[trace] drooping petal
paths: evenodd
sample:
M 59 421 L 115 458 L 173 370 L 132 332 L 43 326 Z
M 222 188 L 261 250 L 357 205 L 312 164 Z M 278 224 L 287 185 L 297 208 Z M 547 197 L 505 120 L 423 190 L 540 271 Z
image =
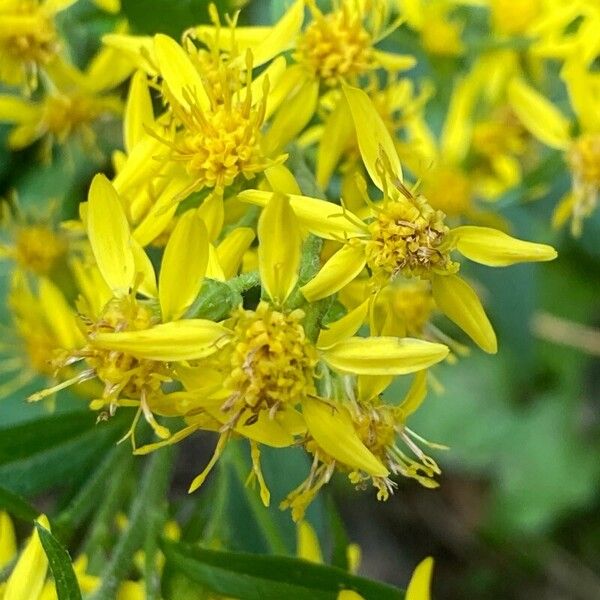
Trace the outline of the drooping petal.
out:
M 427 371 L 423 370 L 416 373 L 412 383 L 402 402 L 399 406 L 399 408 L 404 416 L 406 418 L 415 412 L 422 403 L 426 396 L 427 392 Z
M 43 587 L 48 567 L 48 560 L 36 528 L 35 527 L 30 539 L 22 552 L 16 565 L 7 581 L 4 591 L 3 600 L 28 600 L 37 599 Z M 50 525 L 45 515 L 41 515 L 37 520 L 45 529 L 50 529 Z
M 258 235 L 260 242 L 258 249 L 260 277 L 263 287 L 275 303 L 282 304 L 292 291 L 297 281 L 301 255 L 301 236 L 299 226 L 287 196 L 277 193 L 273 193 L 259 220 L 258 227 Z
M 221 242 L 216 249 L 217 258 L 222 268 L 226 279 L 233 277 L 237 274 L 245 252 L 251 245 L 255 237 L 254 231 L 248 227 L 239 227 L 232 230 Z
M 200 75 L 185 51 L 175 40 L 163 34 L 157 34 L 154 38 L 154 49 L 160 72 L 170 91 L 180 105 L 188 109 L 196 103 L 202 108 L 208 108 L 209 100 L 204 89 Z
M 486 352 L 493 354 L 497 353 L 497 340 L 492 326 L 476 293 L 466 281 L 456 275 L 442 275 L 432 278 L 432 291 L 435 302 L 439 309 L 469 335 L 477 345 Z
M 363 338 L 357 337 L 350 338 L 323 352 L 323 359 L 332 367 L 343 372 L 360 374 L 385 375 L 396 375 L 407 374 L 427 368 L 443 360 L 449 354 L 449 349 L 444 345 L 411 338 L 382 337 Z
M 154 117 L 151 98 L 148 85 L 146 73 L 141 71 L 137 71 L 132 78 L 130 86 L 124 117 L 123 128 L 125 147 L 128 152 L 146 135 L 146 128 L 151 127 L 154 122 Z
M 416 566 L 406 590 L 405 600 L 431 600 L 430 592 L 432 573 L 434 563 L 433 558 L 428 557 Z
M 330 258 L 323 266 L 314 278 L 306 284 L 300 288 L 303 295 L 310 303 L 326 297 L 335 293 L 357 277 L 363 269 L 366 263 L 366 258 L 363 244 L 347 244 Z
M 566 149 L 570 140 L 570 124 L 568 119 L 549 101 L 521 79 L 513 79 L 508 86 L 508 99 L 512 108 L 525 127 L 538 139 L 552 148 Z
M 389 162 L 392 171 L 391 175 L 402 181 L 402 170 L 393 140 L 382 119 L 369 97 L 363 90 L 348 86 L 344 86 L 344 93 L 350 107 L 356 130 L 359 147 L 363 162 L 372 180 L 379 189 L 383 189 L 381 157 L 383 153 Z
M 170 237 L 165 249 L 159 277 L 159 296 L 163 321 L 173 320 L 179 318 L 193 302 L 197 296 L 202 284 L 208 261 L 208 244 L 206 228 L 202 220 L 195 211 L 189 211 L 180 217 Z
M 230 330 L 221 325 L 211 321 L 199 319 L 173 321 L 157 325 L 149 329 L 136 331 L 128 331 L 112 333 L 99 333 L 91 340 L 94 346 L 105 349 L 126 352 L 139 358 L 161 361 L 178 361 L 204 358 L 212 354 L 227 343 L 231 336 Z
M 87 228 L 90 244 L 100 272 L 110 288 L 116 293 L 127 293 L 128 289 L 132 286 L 135 274 L 135 264 L 130 242 L 130 231 L 127 219 L 118 196 L 113 186 L 103 174 L 97 174 L 92 181 L 88 197 L 87 220 Z
M 369 311 L 370 299 L 368 298 L 361 303 L 361 304 L 337 321 L 328 324 L 326 329 L 322 329 L 319 335 L 317 343 L 317 347 L 321 349 L 327 349 L 332 347 L 343 340 L 355 335 L 366 319 Z
M 451 238 L 455 241 L 458 251 L 471 260 L 488 266 L 497 267 L 506 266 L 522 262 L 532 262 L 549 261 L 558 257 L 555 249 L 548 245 L 530 242 L 514 238 L 499 230 L 487 227 L 469 226 L 462 226 L 451 230 Z
M 300 223 L 312 233 L 325 239 L 337 240 L 356 237 L 365 237 L 367 229 L 358 217 L 338 205 L 322 200 L 306 196 L 288 195 L 290 203 Z M 272 194 L 268 192 L 257 190 L 246 190 L 238 194 L 238 200 L 265 207 Z
M 340 405 L 333 406 L 318 399 L 308 398 L 302 402 L 303 413 L 309 432 L 321 448 L 328 454 L 345 465 L 365 472 L 370 475 L 380 477 L 386 477 L 390 474 L 387 469 L 362 442 L 356 432 L 350 415 L 346 408 Z

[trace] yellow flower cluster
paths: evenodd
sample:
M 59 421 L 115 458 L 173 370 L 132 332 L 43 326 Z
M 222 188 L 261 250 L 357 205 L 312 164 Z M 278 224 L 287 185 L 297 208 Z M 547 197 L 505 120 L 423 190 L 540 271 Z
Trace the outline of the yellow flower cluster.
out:
M 135 412 L 128 435 L 137 454 L 144 454 L 205 429 L 219 434 L 214 456 L 189 489 L 199 488 L 231 438 L 248 439 L 254 478 L 266 505 L 271 496 L 260 466 L 260 447 L 302 446 L 313 462 L 307 478 L 283 502 L 297 521 L 320 489 L 340 470 L 358 489 L 372 483 L 379 499 L 387 499 L 399 474 L 434 488 L 440 468 L 422 447 L 436 447 L 411 430 L 406 423 L 427 396 L 432 366 L 466 351 L 432 322 L 446 316 L 485 352 L 496 353 L 496 336 L 473 285 L 461 275 L 463 258 L 492 267 L 555 259 L 553 247 L 514 238 L 503 231 L 505 222 L 475 208 L 474 195 L 493 199 L 521 178 L 521 158 L 529 152 L 528 130 L 565 153 L 575 182 L 569 205 L 578 220 L 596 201 L 600 177 L 598 125 L 579 94 L 594 77 L 565 60 L 565 71 L 575 104 L 582 112 L 582 133 L 571 139 L 566 119 L 526 83 L 515 58 L 485 53 L 454 89 L 439 141 L 426 124 L 424 107 L 435 91 L 430 83 L 416 86 L 402 74 L 416 65 L 415 57 L 384 51 L 380 45 L 404 23 L 419 33 L 427 51 L 461 55 L 461 23 L 453 19 L 454 2 L 339 0 L 325 13 L 311 0 L 295 0 L 272 28 L 240 26 L 237 13 L 223 20 L 211 6 L 211 25 L 191 26 L 178 41 L 166 35 L 132 36 L 121 31 L 104 36 L 104 46 L 84 72 L 65 62 L 53 17 L 70 2 L 13 0 L 0 4 L 0 49 L 5 81 L 34 86 L 33 73 L 40 73 L 40 86 L 31 100 L 15 93 L 0 96 L 0 119 L 16 124 L 8 140 L 15 149 L 46 135 L 60 141 L 80 130 L 89 139 L 90 124 L 107 113 L 120 114 L 122 102 L 110 91 L 132 74 L 123 111 L 123 150 L 114 151 L 112 175 L 95 174 L 77 220 L 51 227 L 17 218 L 2 253 L 16 262 L 11 305 L 24 356 L 18 360 L 49 380 L 48 388 L 30 396 L 35 401 L 73 385 L 105 419 L 124 406 Z M 549 9 L 542 24 L 524 1 L 518 26 L 506 17 L 513 3 L 488 3 L 499 37 L 534 32 L 532 52 L 573 51 L 591 40 L 557 38 L 550 24 L 560 21 L 560 5 Z M 157 439 L 138 448 L 135 435 L 141 418 L 150 425 Z M 401 400 L 384 394 L 397 377 L 411 376 Z M 484 103 L 485 119 L 474 121 L 475 102 Z M 583 17 L 595 18 L 591 6 Z

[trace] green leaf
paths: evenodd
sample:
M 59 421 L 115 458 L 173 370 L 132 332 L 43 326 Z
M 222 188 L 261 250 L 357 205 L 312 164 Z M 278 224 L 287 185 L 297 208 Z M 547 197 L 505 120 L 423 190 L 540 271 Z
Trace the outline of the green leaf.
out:
M 170 573 L 181 573 L 194 582 L 205 586 L 215 593 L 232 596 L 241 600 L 279 600 L 283 597 L 298 600 L 336 600 L 340 590 L 347 589 L 358 593 L 366 600 L 401 600 L 405 594 L 399 589 L 388 585 L 351 575 L 340 569 L 312 563 L 303 560 L 278 556 L 265 556 L 209 550 L 186 544 L 164 541 L 163 548 L 167 562 L 171 569 Z M 165 596 L 167 600 L 175 600 L 175 596 Z M 169 589 L 168 583 L 162 592 Z
M 13 516 L 28 522 L 34 521 L 40 513 L 22 497 L 3 487 L 0 487 L 0 508 L 7 511 Z
M 54 579 L 58 600 L 81 600 L 82 596 L 72 564 L 71 559 L 67 551 L 48 530 L 36 522 L 36 527 L 43 547 L 48 559 L 50 568 Z
M 123 433 L 125 420 L 129 418 L 128 411 L 124 411 L 110 421 L 96 425 L 97 415 L 91 411 L 79 412 L 50 416 L 22 424 L 0 428 L 0 479 L 4 486 L 15 492 L 30 495 L 56 486 L 78 482 L 83 474 L 103 455 L 107 447 L 113 444 Z

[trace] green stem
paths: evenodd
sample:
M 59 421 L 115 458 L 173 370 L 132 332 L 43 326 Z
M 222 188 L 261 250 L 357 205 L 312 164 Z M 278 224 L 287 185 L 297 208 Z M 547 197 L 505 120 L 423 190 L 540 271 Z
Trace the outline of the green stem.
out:
M 244 273 L 230 279 L 225 283 L 235 292 L 241 294 L 253 288 L 260 286 L 260 277 L 258 272 L 254 271 L 250 272 Z
M 126 576 L 130 569 L 134 553 L 142 544 L 146 527 L 149 511 L 154 510 L 156 506 L 162 504 L 166 495 L 170 475 L 173 456 L 173 449 L 168 447 L 155 452 L 150 458 L 130 510 L 127 526 L 115 546 L 111 557 L 101 574 L 101 585 L 91 598 L 94 600 L 111 600 L 115 598 L 120 583 Z

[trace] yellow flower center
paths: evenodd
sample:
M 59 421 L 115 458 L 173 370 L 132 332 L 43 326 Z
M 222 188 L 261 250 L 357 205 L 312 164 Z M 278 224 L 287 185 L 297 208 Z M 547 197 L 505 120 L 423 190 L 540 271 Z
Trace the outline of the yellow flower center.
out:
M 98 348 L 93 345 L 94 334 L 102 332 L 137 331 L 147 329 L 159 321 L 150 308 L 137 302 L 132 296 L 121 298 L 114 298 L 108 302 L 98 320 L 88 324 L 87 335 L 90 342 L 79 354 L 105 386 L 105 396 L 115 400 L 120 397 L 138 399 L 159 391 L 162 382 L 169 377 L 165 367 L 162 363 L 149 360 L 136 358 L 124 352 Z
M 522 34 L 526 33 L 528 29 L 539 15 L 543 12 L 540 0 L 492 0 L 491 4 L 492 18 L 495 29 L 501 33 L 511 35 Z
M 225 383 L 225 387 L 233 392 L 224 407 L 238 414 L 248 407 L 255 414 L 262 410 L 269 410 L 272 414 L 284 406 L 295 406 L 303 398 L 316 392 L 314 384 L 314 370 L 318 360 L 316 350 L 306 337 L 302 322 L 305 314 L 300 310 L 285 313 L 274 310 L 266 302 L 261 302 L 255 311 L 241 310 L 234 316 L 233 329 L 237 341 L 232 350 L 231 357 L 231 372 Z
M 0 8 L 0 24 L 3 16 L 10 17 L 17 17 L 18 21 L 13 35 L 4 36 L 0 37 L 0 56 L 5 53 L 12 58 L 24 63 L 32 62 L 39 64 L 47 64 L 53 57 L 57 49 L 57 35 L 52 18 L 44 13 L 37 0 L 22 0 L 17 2 L 9 3 L 9 9 Z
M 306 66 L 310 72 L 330 86 L 334 86 L 342 80 L 359 75 L 369 70 L 372 60 L 372 38 L 363 26 L 361 14 L 346 1 L 339 9 L 325 15 L 317 12 L 313 13 L 313 20 L 305 30 L 298 43 L 295 59 Z
M 46 274 L 53 269 L 57 262 L 65 253 L 67 249 L 67 244 L 65 240 L 50 229 L 40 225 L 33 225 L 19 228 L 16 234 L 15 245 L 15 259 L 21 267 L 39 274 Z
M 438 210 L 434 210 L 422 197 L 408 199 L 404 198 L 387 202 L 370 225 L 371 240 L 367 242 L 366 252 L 368 264 L 375 274 L 391 280 L 401 274 L 408 277 L 426 277 L 433 272 L 453 272 L 459 267 L 449 259 L 448 251 L 440 249 L 448 230 L 444 222 L 444 214 Z
M 50 95 L 45 99 L 44 106 L 43 122 L 47 127 L 49 132 L 55 135 L 60 140 L 64 140 L 80 125 L 93 122 L 96 118 L 102 114 L 102 107 L 90 98 L 79 94 L 74 96 L 62 95 Z
M 600 134 L 583 134 L 573 144 L 568 154 L 568 161 L 573 174 L 576 185 L 592 188 L 600 188 Z
M 456 168 L 444 166 L 439 166 L 428 173 L 423 185 L 423 194 L 431 206 L 450 216 L 457 216 L 462 215 L 471 207 L 472 185 L 468 177 Z

